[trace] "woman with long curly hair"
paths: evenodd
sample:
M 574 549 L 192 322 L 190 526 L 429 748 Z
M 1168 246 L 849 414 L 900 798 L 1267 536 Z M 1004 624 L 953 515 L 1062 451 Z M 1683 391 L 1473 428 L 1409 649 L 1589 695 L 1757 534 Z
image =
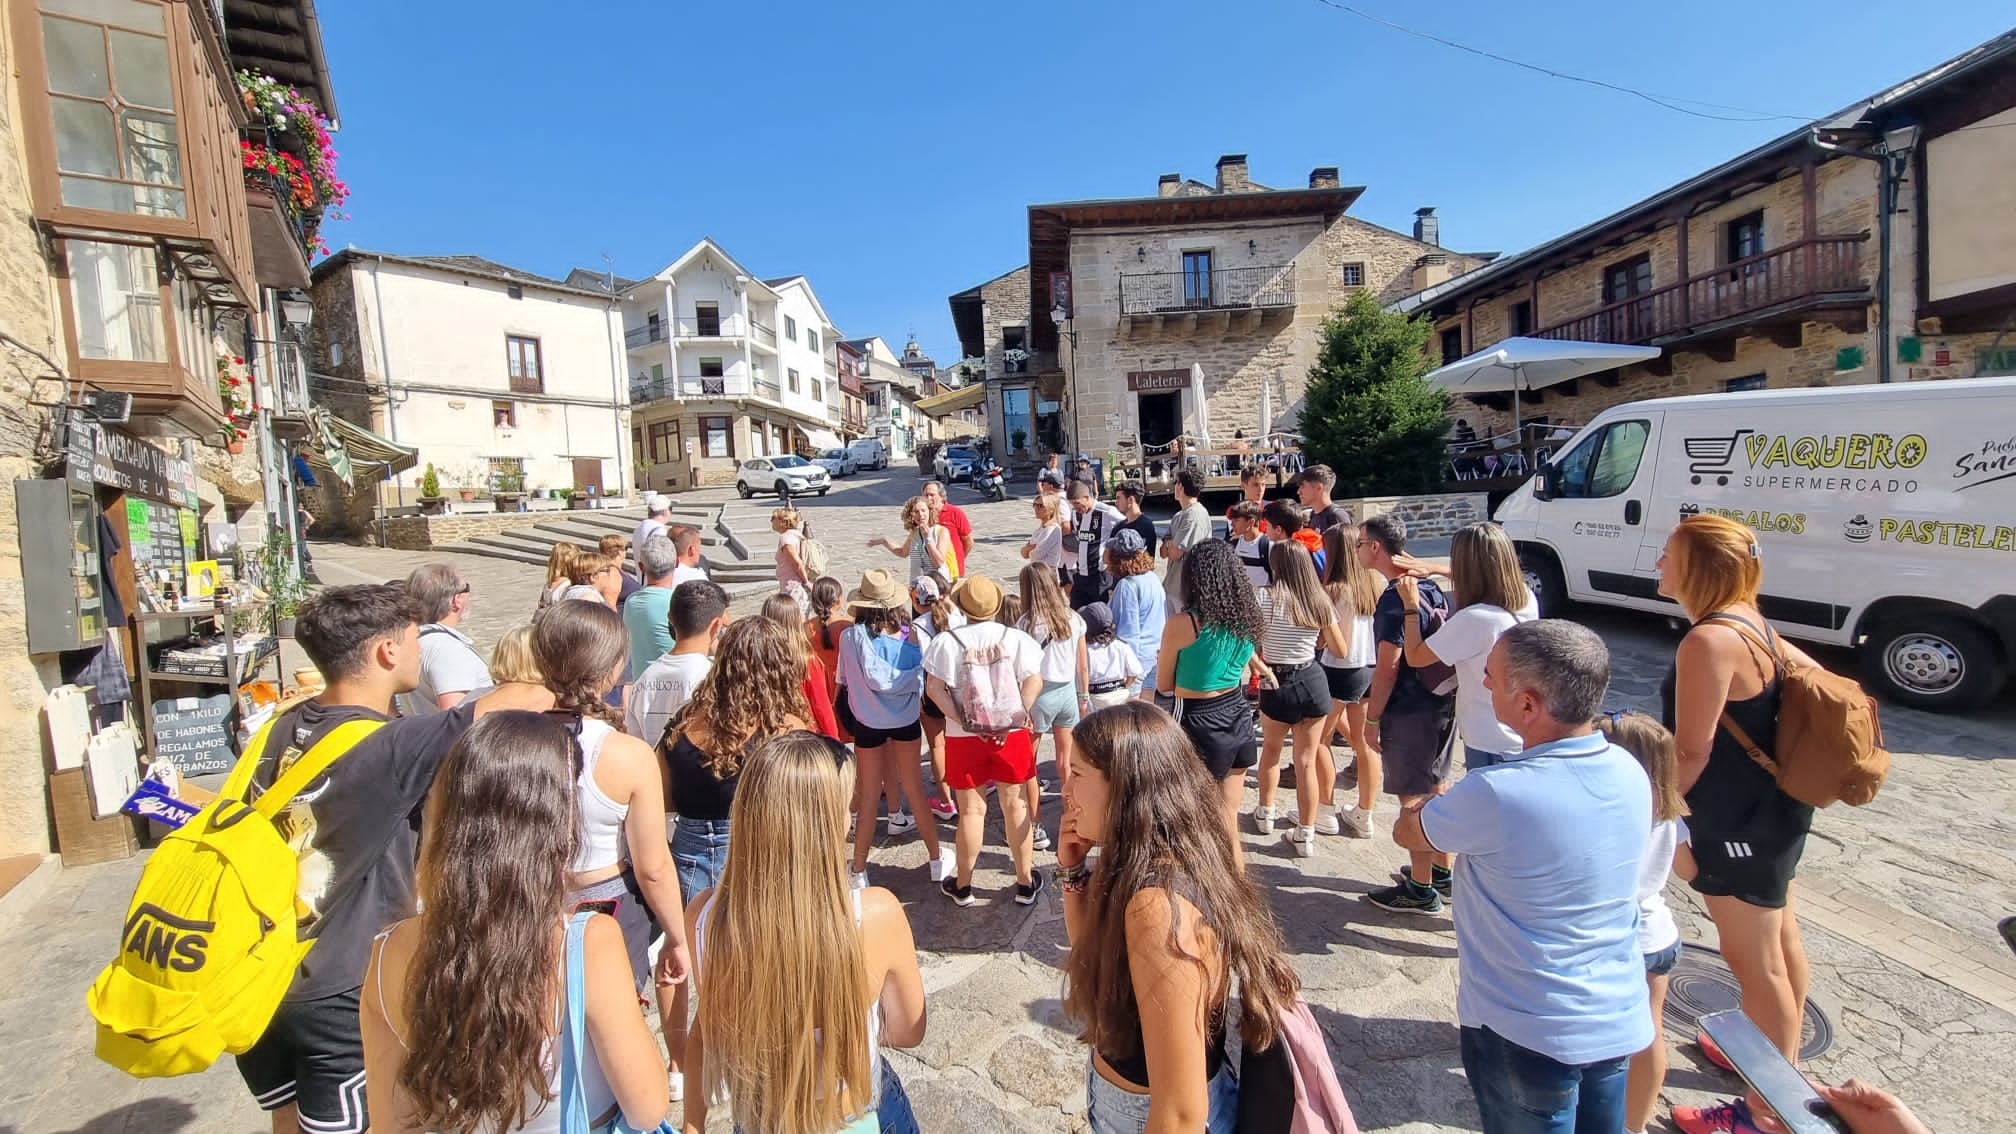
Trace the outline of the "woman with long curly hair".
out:
M 801 688 L 811 714 L 814 732 L 836 739 L 840 737 L 829 692 L 829 675 L 824 662 L 812 647 L 798 601 L 791 594 L 780 592 L 767 598 L 759 613 L 787 630 L 799 655 L 806 675 Z
M 908 580 L 913 582 L 924 575 L 935 575 L 943 586 L 959 578 L 951 531 L 942 525 L 931 523 L 928 504 L 924 497 L 916 495 L 903 504 L 901 516 L 906 535 L 900 543 L 882 537 L 867 541 L 868 548 L 881 547 L 909 562 Z
M 1134 653 L 1143 677 L 1130 687 L 1130 693 L 1151 701 L 1157 691 L 1158 658 L 1167 612 L 1167 597 L 1154 572 L 1154 559 L 1139 531 L 1124 529 L 1109 537 L 1102 549 L 1102 564 L 1115 581 L 1106 603 L 1112 612 L 1116 637 Z
M 573 904 L 567 897 L 566 865 L 577 853 L 576 744 L 563 722 L 549 715 L 505 711 L 480 718 L 446 754 L 428 794 L 417 875 L 420 916 L 397 922 L 378 937 L 364 979 L 360 1010 L 368 1106 L 374 1132 L 472 1134 L 560 1130 L 558 1044 L 564 1044 L 566 923 Z M 613 918 L 599 914 L 588 919 L 582 941 L 587 1049 L 578 1052 L 589 1117 L 600 1125 L 620 1115 L 629 1126 L 653 1130 L 670 1109 L 664 1063 L 639 1011 L 621 930 Z
M 689 960 L 681 916 L 683 900 L 676 868 L 664 836 L 666 808 L 659 765 L 649 745 L 621 731 L 621 722 L 602 698 L 621 676 L 627 661 L 628 636 L 619 614 L 608 608 L 588 602 L 562 602 L 541 615 L 533 627 L 532 655 L 579 750 L 576 785 L 581 840 L 568 866 L 567 889 L 573 903 L 614 903 L 613 913 L 628 948 L 637 990 L 642 993 L 652 975 L 648 949 L 660 926 L 668 937 L 657 964 L 656 983 L 661 990 L 684 980 Z M 679 1034 L 667 1013 L 667 1036 Z
M 914 1134 L 918 1129 L 907 1098 L 880 1049 L 915 1046 L 925 1035 L 926 1002 L 912 931 L 899 900 L 885 888 L 851 888 L 839 850 L 846 828 L 853 768 L 838 745 L 809 733 L 792 731 L 752 750 L 742 767 L 743 786 L 732 807 L 739 833 L 717 887 L 695 896 L 687 912 L 691 935 L 698 944 L 697 1018 L 688 1040 L 687 1062 L 702 1087 L 685 1106 L 684 1130 L 697 1134 L 707 1127 L 709 1103 L 725 1090 L 736 1129 L 773 1134 Z
M 1238 1109 L 1237 1086 L 1224 1059 L 1228 1000 L 1236 976 L 1242 1004 L 1240 1034 L 1247 1050 L 1267 1049 L 1276 1042 L 1278 1022 L 1294 1007 L 1298 986 L 1278 926 L 1257 888 L 1245 877 L 1220 824 L 1210 816 L 1219 792 L 1180 728 L 1152 706 L 1134 700 L 1093 714 L 1080 726 L 1074 754 L 1074 793 L 1067 802 L 1057 859 L 1070 952 L 1066 1012 L 1081 1026 L 1080 1040 L 1093 1050 L 1088 1073 L 1088 1118 L 1094 1134 L 1136 1134 L 1145 1130 L 1232 1132 Z M 1223 542 L 1207 540 L 1185 556 L 1193 569 L 1202 547 Z M 1096 870 L 1086 858 L 1095 845 L 1100 850 Z
M 1220 809 L 1236 861 L 1243 867 L 1243 852 L 1238 833 L 1238 811 L 1242 801 L 1245 770 L 1257 762 L 1253 714 L 1244 691 L 1249 674 L 1272 676 L 1257 652 L 1266 624 L 1245 571 L 1231 544 L 1208 538 L 1185 552 L 1180 587 L 1183 615 L 1167 619 L 1158 653 L 1157 690 L 1175 697 L 1178 720 L 1213 779 L 1220 784 Z

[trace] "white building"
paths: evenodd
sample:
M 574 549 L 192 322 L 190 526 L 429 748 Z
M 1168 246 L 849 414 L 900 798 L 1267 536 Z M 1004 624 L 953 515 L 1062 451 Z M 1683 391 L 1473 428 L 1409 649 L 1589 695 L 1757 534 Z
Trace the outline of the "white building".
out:
M 879 335 L 848 341 L 862 355 L 862 383 L 867 435 L 881 439 L 889 448 L 892 458 L 909 458 L 917 447 L 933 439 L 933 421 L 916 410 L 916 403 L 928 393 L 925 376 L 904 366 L 904 356 L 898 356 Z
M 609 296 L 471 256 L 416 257 L 347 249 L 314 268 L 316 354 L 312 364 L 318 399 L 344 418 L 418 451 L 420 464 L 384 486 L 382 505 L 414 504 L 426 465 L 433 465 L 445 495 L 506 489 L 573 489 L 610 497 L 627 494 L 628 393 L 622 367 L 621 325 Z
M 804 276 L 761 279 L 745 269 L 709 238 L 703 240 L 649 279 L 614 281 L 621 308 L 640 486 L 659 491 L 732 481 L 737 462 L 753 457 L 838 446 L 842 407 L 835 348 L 839 335 Z

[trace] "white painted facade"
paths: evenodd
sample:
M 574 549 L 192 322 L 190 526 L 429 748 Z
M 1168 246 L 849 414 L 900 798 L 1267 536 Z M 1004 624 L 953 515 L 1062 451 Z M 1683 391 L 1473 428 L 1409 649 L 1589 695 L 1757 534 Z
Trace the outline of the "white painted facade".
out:
M 356 253 L 346 266 L 354 310 L 319 314 L 355 320 L 361 367 L 366 382 L 389 385 L 391 400 L 368 425 L 402 445 L 418 448 L 420 465 L 385 487 L 385 503 L 414 503 L 426 465 L 433 464 L 445 495 L 466 487 L 487 491 L 504 462 L 522 461 L 524 490 L 557 489 L 598 482 L 603 495 L 625 495 L 629 460 L 628 392 L 621 367 L 620 321 L 608 298 L 575 289 L 462 271 L 409 258 Z M 513 356 L 536 358 L 536 372 L 513 379 Z

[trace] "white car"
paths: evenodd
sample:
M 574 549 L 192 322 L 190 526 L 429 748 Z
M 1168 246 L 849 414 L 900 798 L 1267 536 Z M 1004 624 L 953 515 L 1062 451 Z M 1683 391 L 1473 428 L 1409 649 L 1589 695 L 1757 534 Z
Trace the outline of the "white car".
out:
M 857 462 L 847 449 L 839 448 L 831 448 L 823 451 L 812 459 L 812 463 L 826 470 L 830 476 L 838 478 L 852 475 L 860 469 Z
M 744 500 L 759 492 L 773 492 L 781 498 L 787 495 L 825 495 L 830 487 L 827 470 L 814 463 L 793 455 L 745 460 L 740 466 L 736 480 L 737 492 Z
M 972 469 L 978 458 L 976 451 L 967 445 L 946 445 L 934 458 L 934 471 L 936 478 L 943 482 L 954 483 L 970 479 Z

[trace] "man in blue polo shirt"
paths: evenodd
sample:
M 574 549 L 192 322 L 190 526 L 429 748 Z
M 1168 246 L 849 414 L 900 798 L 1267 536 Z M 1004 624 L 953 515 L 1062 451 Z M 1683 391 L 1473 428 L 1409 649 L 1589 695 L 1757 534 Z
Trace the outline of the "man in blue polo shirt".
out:
M 1609 657 L 1602 640 L 1580 624 L 1550 619 L 1516 625 L 1500 638 L 1486 661 L 1486 683 L 1499 719 L 1520 736 L 1525 748 L 1502 765 L 1472 771 L 1444 794 L 1407 807 L 1393 832 L 1402 847 L 1457 854 L 1456 878 L 1464 900 L 1454 904 L 1459 966 L 1458 1014 L 1463 1062 L 1487 1134 L 1550 1134 L 1623 1130 L 1628 1059 L 1653 1041 L 1642 959 L 1636 941 L 1638 871 L 1651 826 L 1651 785 L 1634 758 L 1592 729 L 1608 683 Z

